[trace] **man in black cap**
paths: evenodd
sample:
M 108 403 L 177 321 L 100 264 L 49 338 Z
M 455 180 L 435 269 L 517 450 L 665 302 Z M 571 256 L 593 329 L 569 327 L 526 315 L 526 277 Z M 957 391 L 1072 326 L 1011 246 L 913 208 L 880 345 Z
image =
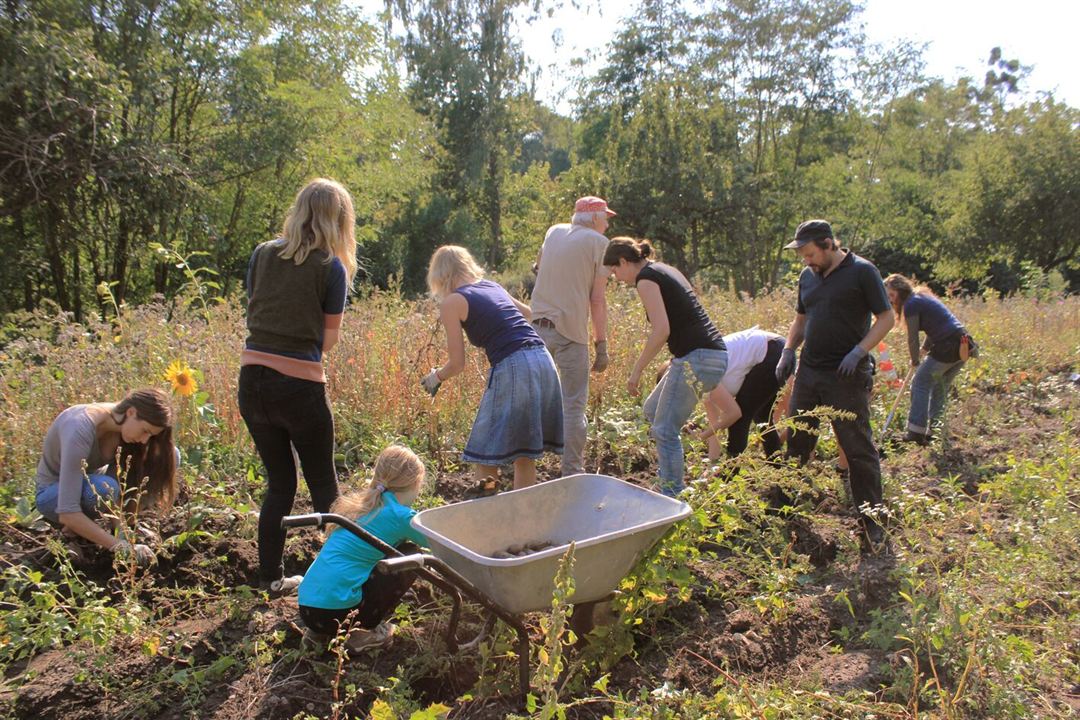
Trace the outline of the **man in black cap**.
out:
M 790 403 L 789 417 L 824 405 L 855 414 L 854 419 L 833 421 L 836 437 L 848 458 L 852 499 L 860 514 L 861 525 L 872 547 L 885 539 L 882 528 L 863 510 L 882 505 L 881 465 L 870 427 L 869 393 L 872 382 L 872 369 L 867 356 L 895 324 L 894 314 L 878 270 L 872 263 L 839 246 L 828 221 L 810 220 L 798 225 L 794 240 L 784 248 L 797 250 L 805 266 L 799 278 L 797 313 L 775 372 L 781 386 L 796 369 L 795 350 L 805 341 Z M 812 431 L 795 430 L 788 441 L 787 455 L 807 463 L 816 441 L 816 419 L 805 418 Z

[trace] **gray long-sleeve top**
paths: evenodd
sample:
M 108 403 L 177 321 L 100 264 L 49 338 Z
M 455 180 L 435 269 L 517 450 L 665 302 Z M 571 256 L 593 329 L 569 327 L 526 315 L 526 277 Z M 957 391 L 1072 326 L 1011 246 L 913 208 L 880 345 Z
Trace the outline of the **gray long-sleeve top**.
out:
M 56 510 L 57 514 L 81 512 L 82 481 L 84 476 L 83 461 L 86 461 L 86 473 L 93 474 L 101 471 L 108 465 L 109 459 L 102 457 L 98 440 L 95 420 L 89 411 L 90 405 L 76 405 L 63 410 L 53 422 L 46 434 L 35 480 L 38 492 L 56 483 L 60 484 Z

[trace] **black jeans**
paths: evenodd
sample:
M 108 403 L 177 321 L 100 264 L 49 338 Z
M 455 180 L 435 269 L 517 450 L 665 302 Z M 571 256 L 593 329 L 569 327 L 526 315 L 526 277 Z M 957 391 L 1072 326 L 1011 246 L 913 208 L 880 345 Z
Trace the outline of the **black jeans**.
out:
M 852 376 L 842 377 L 834 370 L 820 370 L 799 366 L 789 407 L 790 416 L 824 405 L 854 413 L 856 419 L 833 421 L 833 428 L 839 443 L 848 459 L 851 493 L 856 510 L 863 505 L 878 506 L 882 504 L 882 486 L 879 456 L 873 441 L 869 419 L 870 413 L 869 400 L 873 374 L 868 363 L 863 363 Z M 787 456 L 798 458 L 800 464 L 806 464 L 817 442 L 817 432 L 794 430 L 788 441 Z M 816 428 L 818 421 L 812 418 L 802 418 L 797 422 Z
M 780 387 L 775 375 L 775 369 L 781 355 L 785 342 L 784 338 L 775 338 L 769 341 L 765 358 L 748 372 L 735 399 L 741 411 L 741 417 L 728 429 L 727 453 L 729 457 L 734 457 L 742 453 L 747 447 L 750 427 L 754 423 L 771 423 L 771 411 Z M 767 457 L 777 452 L 781 446 L 779 435 L 774 428 L 770 428 L 762 437 L 763 448 Z
M 297 458 L 301 467 L 316 512 L 327 512 L 339 494 L 333 457 L 334 443 L 334 423 L 324 384 L 287 376 L 265 366 L 248 365 L 241 367 L 238 396 L 239 409 L 265 467 L 268 487 L 260 510 L 258 544 L 261 582 L 271 582 L 282 577 L 285 533 L 280 524 L 282 518 L 291 512 L 297 488 Z
M 418 571 L 412 570 L 391 574 L 382 574 L 374 570 L 362 586 L 362 599 L 356 607 L 341 609 L 325 609 L 299 605 L 299 614 L 306 627 L 316 632 L 326 635 L 335 635 L 351 614 L 355 612 L 352 623 L 366 629 L 373 629 L 386 619 L 392 613 L 416 578 Z M 420 548 L 410 541 L 405 541 L 396 546 L 404 555 L 419 552 Z M 336 532 L 349 532 L 341 529 Z

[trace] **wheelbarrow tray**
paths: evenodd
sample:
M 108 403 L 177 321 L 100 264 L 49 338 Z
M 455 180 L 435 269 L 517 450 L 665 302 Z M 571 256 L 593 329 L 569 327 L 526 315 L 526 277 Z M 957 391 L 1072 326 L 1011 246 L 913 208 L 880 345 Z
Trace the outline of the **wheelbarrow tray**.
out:
M 575 590 L 569 601 L 577 603 L 596 601 L 610 594 L 636 563 L 672 525 L 692 512 L 687 504 L 609 476 L 582 474 L 545 482 L 532 487 L 422 511 L 413 518 L 412 525 L 429 540 L 432 553 L 510 613 L 522 613 L 550 608 L 558 565 L 570 542 L 576 542 L 574 569 Z M 492 555 L 513 545 L 552 542 L 553 547 L 522 557 L 496 558 Z

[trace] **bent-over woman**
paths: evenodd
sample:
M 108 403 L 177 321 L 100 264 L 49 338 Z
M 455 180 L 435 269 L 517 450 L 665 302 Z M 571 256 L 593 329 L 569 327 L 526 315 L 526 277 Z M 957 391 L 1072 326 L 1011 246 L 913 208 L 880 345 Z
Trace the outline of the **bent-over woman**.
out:
M 491 366 L 485 391 L 463 454 L 463 460 L 474 465 L 474 478 L 479 486 L 498 476 L 498 467 L 512 462 L 514 467 L 514 488 L 519 489 L 536 483 L 535 460 L 545 452 L 563 453 L 563 433 L 561 387 L 554 362 L 542 340 L 529 323 L 530 308 L 512 297 L 498 284 L 483 278 L 484 273 L 467 250 L 459 246 L 447 245 L 437 249 L 431 258 L 427 279 L 429 288 L 440 304 L 440 317 L 446 331 L 448 359 L 444 365 L 431 371 L 422 381 L 423 387 L 434 396 L 442 382 L 461 373 L 465 366 L 464 336 L 474 345 L 483 349 Z
M 705 312 L 687 279 L 675 268 L 649 259 L 653 254 L 653 248 L 647 240 L 619 237 L 612 239 L 604 255 L 603 264 L 611 269 L 617 280 L 636 287 L 652 328 L 627 381 L 628 391 L 638 396 L 642 373 L 665 344 L 673 357 L 668 371 L 645 401 L 644 410 L 658 444 L 660 491 L 673 497 L 684 488 L 684 452 L 681 436 L 683 425 L 692 413 L 700 397 L 704 397 L 718 385 L 726 370 L 728 355 L 722 336 Z
M 960 321 L 929 289 L 923 286 L 916 287 L 911 280 L 901 274 L 890 274 L 885 281 L 885 287 L 893 307 L 906 329 L 911 366 L 916 369 L 911 381 L 910 408 L 904 441 L 925 445 L 930 442 L 932 425 L 938 423 L 944 415 L 949 389 L 968 358 L 977 355 L 977 346 Z M 922 349 L 929 353 L 923 360 L 919 342 L 919 332 L 925 333 L 926 339 Z
M 781 356 L 785 340 L 783 336 L 755 327 L 723 336 L 723 340 L 728 354 L 728 363 L 720 383 L 705 399 L 705 406 L 710 426 L 699 434 L 699 439 L 708 440 L 708 457 L 713 460 L 719 458 L 720 448 L 717 434 L 727 428 L 728 432 L 726 451 L 728 457 L 736 457 L 747 448 L 750 428 L 753 423 L 770 423 L 773 417 L 772 412 L 780 386 L 775 374 L 775 367 Z M 762 436 L 763 450 L 768 458 L 781 449 L 781 437 L 775 428 L 769 428 Z
M 155 389 L 141 389 L 129 393 L 118 403 L 75 404 L 61 412 L 53 422 L 46 434 L 36 476 L 36 508 L 49 522 L 121 556 L 133 557 L 141 566 L 155 561 L 153 550 L 145 544 L 131 545 L 127 540 L 115 537 L 98 522 L 104 513 L 123 510 L 133 516 L 148 511 L 162 511 L 172 506 L 177 494 L 177 452 L 172 439 L 172 412 L 167 395 Z

